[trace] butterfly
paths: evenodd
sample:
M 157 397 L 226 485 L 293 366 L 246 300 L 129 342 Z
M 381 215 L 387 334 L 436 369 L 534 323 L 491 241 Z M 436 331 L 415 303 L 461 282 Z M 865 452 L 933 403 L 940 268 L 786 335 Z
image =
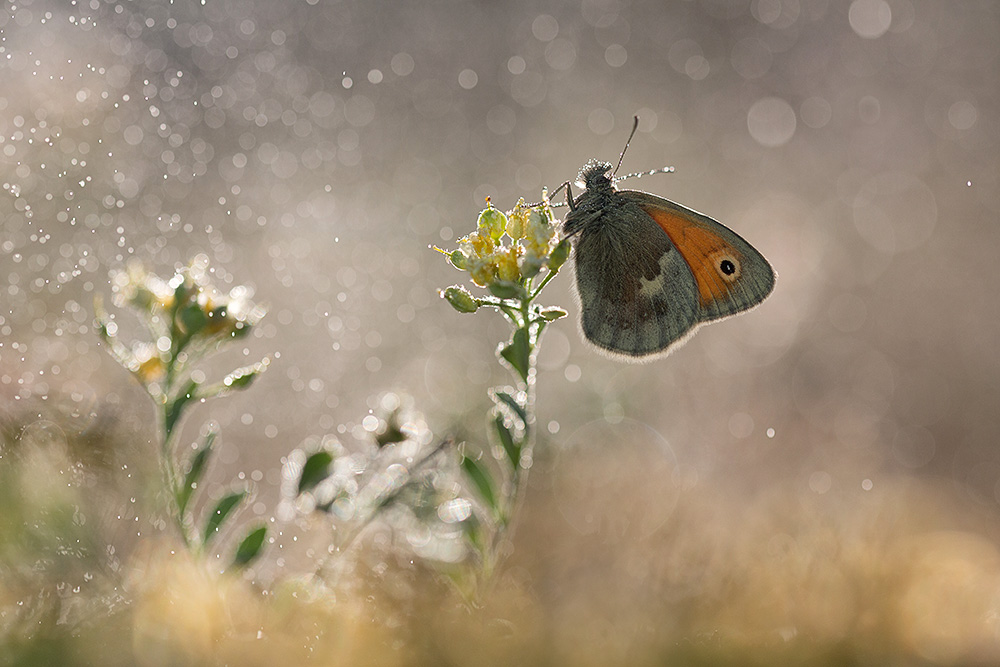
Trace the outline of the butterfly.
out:
M 640 191 L 617 189 L 615 175 L 638 125 L 638 116 L 615 170 L 608 162 L 592 160 L 582 168 L 578 177 L 586 189 L 574 199 L 569 182 L 565 183 L 569 211 L 563 220 L 562 233 L 572 240 L 576 291 L 580 305 L 580 325 L 584 338 L 613 357 L 628 361 L 645 360 L 668 354 L 694 333 L 698 326 L 743 312 L 760 304 L 773 290 L 776 274 L 764 256 L 733 231 L 712 218 L 661 197 Z

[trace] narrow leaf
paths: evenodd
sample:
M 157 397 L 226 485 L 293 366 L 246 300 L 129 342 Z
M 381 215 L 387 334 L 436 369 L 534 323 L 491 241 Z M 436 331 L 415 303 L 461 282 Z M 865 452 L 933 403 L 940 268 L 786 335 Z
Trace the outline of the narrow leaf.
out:
M 518 374 L 523 381 L 527 381 L 529 364 L 530 347 L 528 340 L 528 331 L 524 328 L 520 328 L 515 331 L 511 341 L 508 345 L 501 350 L 500 354 Z
M 208 432 L 202 445 L 191 458 L 189 469 L 184 479 L 184 485 L 179 494 L 178 500 L 180 516 L 184 516 L 186 508 L 207 466 L 217 432 L 213 430 Z
M 238 568 L 245 567 L 259 556 L 263 547 L 267 532 L 267 526 L 260 525 L 249 532 L 240 543 L 236 551 L 232 562 L 232 566 Z
M 261 361 L 249 366 L 242 367 L 230 373 L 223 380 L 223 385 L 232 389 L 246 389 L 260 375 L 267 370 L 271 362 L 270 357 L 265 357 Z
M 493 484 L 489 474 L 477 461 L 471 458 L 463 456 L 461 464 L 464 472 L 476 488 L 480 495 L 490 508 L 496 511 L 497 507 Z
M 198 393 L 198 398 L 211 398 L 224 396 L 234 390 L 241 390 L 250 386 L 270 365 L 270 358 L 266 357 L 257 363 L 237 369 L 228 374 L 222 381 L 203 387 Z
M 164 426 L 168 439 L 180 418 L 187 403 L 196 397 L 196 391 L 198 383 L 193 380 L 189 380 L 185 387 L 168 405 L 165 417 L 165 422 Z
M 232 389 L 246 389 L 256 378 L 263 369 L 251 367 L 237 370 L 230 374 L 223 380 L 223 384 Z
M 247 490 L 241 490 L 227 495 L 220 499 L 206 522 L 203 537 L 203 544 L 207 545 L 218 532 L 226 519 L 248 494 Z
M 510 394 L 506 392 L 494 390 L 493 395 L 494 400 L 499 404 L 501 403 L 509 407 L 517 416 L 521 421 L 522 425 L 527 425 L 527 416 L 525 408 L 519 404 L 517 400 Z
M 495 425 L 499 440 L 513 468 L 517 469 L 520 459 L 520 448 L 519 444 L 515 443 L 513 435 L 504 422 L 503 415 L 497 414 L 495 418 Z
M 327 451 L 319 451 L 309 456 L 304 463 L 298 484 L 298 494 L 302 494 L 311 490 L 327 477 L 330 475 L 330 467 L 334 459 L 333 453 Z
M 462 527 L 465 535 L 470 544 L 477 553 L 482 554 L 485 547 L 485 543 L 482 524 L 473 512 L 466 520 L 462 522 Z
M 542 318 L 547 321 L 552 321 L 566 317 L 568 313 L 563 309 L 556 307 L 550 307 L 540 311 L 539 313 Z
M 556 273 L 566 261 L 569 257 L 571 250 L 571 241 L 567 238 L 563 238 L 550 254 L 548 261 L 549 269 L 552 273 Z
M 103 304 L 103 300 L 99 295 L 94 298 L 95 319 L 99 336 L 108 346 L 108 350 L 120 365 L 127 369 L 131 369 L 137 365 L 134 354 L 123 344 L 117 339 L 117 324 L 113 322 L 105 310 Z

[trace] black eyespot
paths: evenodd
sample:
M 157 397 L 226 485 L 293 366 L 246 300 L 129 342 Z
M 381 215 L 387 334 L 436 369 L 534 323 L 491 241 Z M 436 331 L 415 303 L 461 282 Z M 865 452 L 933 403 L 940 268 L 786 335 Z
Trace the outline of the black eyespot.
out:
M 722 273 L 728 276 L 733 275 L 736 271 L 736 267 L 734 263 L 729 259 L 725 259 L 719 264 L 719 268 Z

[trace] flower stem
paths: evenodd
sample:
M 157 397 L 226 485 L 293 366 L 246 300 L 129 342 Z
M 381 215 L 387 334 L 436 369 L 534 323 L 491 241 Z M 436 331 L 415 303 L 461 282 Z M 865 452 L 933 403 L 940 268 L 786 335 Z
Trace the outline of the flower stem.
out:
M 179 397 L 175 396 L 174 386 L 176 375 L 176 359 L 172 357 L 167 365 L 164 390 L 158 401 L 158 415 L 160 438 L 160 465 L 162 481 L 168 496 L 166 510 L 171 517 L 186 548 L 191 549 L 197 545 L 197 541 L 191 536 L 186 518 L 187 512 L 182 510 L 183 483 L 180 478 L 175 459 L 177 425 L 178 426 L 180 419 L 175 419 L 173 426 L 168 428 L 171 414 Z

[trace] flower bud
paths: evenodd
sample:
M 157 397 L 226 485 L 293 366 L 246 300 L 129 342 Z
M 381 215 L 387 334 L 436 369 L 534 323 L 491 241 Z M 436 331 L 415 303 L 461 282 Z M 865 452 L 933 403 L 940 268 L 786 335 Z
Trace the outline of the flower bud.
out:
M 493 252 L 496 246 L 496 242 L 486 233 L 474 232 L 459 240 L 460 248 L 467 258 L 486 258 Z
M 485 287 L 492 281 L 496 279 L 497 273 L 497 266 L 491 255 L 485 259 L 470 259 L 468 271 L 473 282 L 481 287 Z
M 478 303 L 473 297 L 465 288 L 458 286 L 452 286 L 445 289 L 441 294 L 457 311 L 467 313 L 475 312 L 479 307 Z
M 542 257 L 547 256 L 551 248 L 551 243 L 556 234 L 556 230 L 546 213 L 536 207 L 527 211 L 526 218 L 525 241 L 530 252 Z
M 456 250 L 449 254 L 449 259 L 454 267 L 460 270 L 465 270 L 468 266 L 467 258 L 460 250 Z
M 502 249 L 496 253 L 497 274 L 499 279 L 504 281 L 515 282 L 521 278 L 518 262 L 519 255 L 523 252 L 523 248 L 516 244 L 507 249 Z
M 487 236 L 493 240 L 498 241 L 505 231 L 508 223 L 507 217 L 500 211 L 489 204 L 487 208 L 482 211 L 478 219 L 477 226 L 480 234 Z
M 521 239 L 525 236 L 527 225 L 526 209 L 523 197 L 511 212 L 508 217 L 506 230 L 509 237 L 515 241 Z

